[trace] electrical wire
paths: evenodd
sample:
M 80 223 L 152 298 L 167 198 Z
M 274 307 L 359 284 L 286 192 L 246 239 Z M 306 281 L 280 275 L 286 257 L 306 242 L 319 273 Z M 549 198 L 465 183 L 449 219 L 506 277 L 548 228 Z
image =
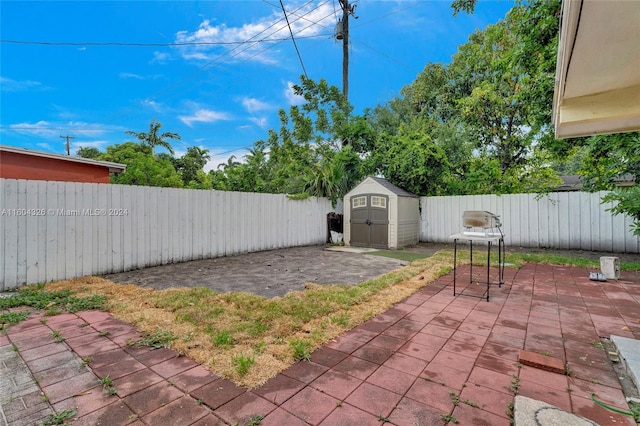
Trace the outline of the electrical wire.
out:
M 206 63 L 186 76 L 160 89 L 153 94 L 145 98 L 145 100 L 156 100 L 165 97 L 174 92 L 170 98 L 189 91 L 206 82 L 212 80 L 215 76 L 200 81 L 188 87 L 184 87 L 194 81 L 202 74 L 216 69 L 260 43 L 271 43 L 271 46 L 256 53 L 244 60 L 249 60 L 265 52 L 280 43 L 289 40 L 289 38 L 270 39 L 269 37 L 282 30 L 284 26 L 278 28 L 262 38 L 256 38 L 283 21 L 280 19 L 247 40 L 235 42 L 192 42 L 158 43 L 83 42 L 48 42 L 5 40 L 0 40 L 0 43 L 35 44 L 58 46 L 122 46 L 145 47 L 197 46 L 236 45 L 232 49 Z M 301 33 L 313 25 L 326 26 L 319 23 L 335 13 L 335 3 L 333 12 L 317 21 L 310 20 L 306 17 L 330 0 L 322 2 L 315 8 L 301 15 L 297 13 L 313 1 L 310 0 L 289 14 L 296 17 L 295 21 L 303 19 L 311 23 L 297 33 Z M 50 128 L 44 127 L 36 130 L 95 131 L 109 131 L 114 129 L 55 127 Z M 358 28 L 384 18 L 407 10 L 420 5 L 417 3 L 373 19 L 355 27 Z M 405 67 L 410 68 L 401 62 L 361 41 L 355 40 L 356 42 Z M 333 33 L 308 36 L 296 36 L 300 39 L 309 39 L 333 36 Z M 35 130 L 31 127 L 22 127 L 0 126 L 0 129 L 13 130 Z M 124 114 L 135 107 L 130 107 L 119 113 L 112 114 L 104 119 L 110 119 Z M 295 45 L 293 32 L 285 11 L 285 18 Z M 296 49 L 303 69 L 306 74 L 300 53 L 296 44 Z M 266 0 L 262 1 L 274 7 L 278 6 Z M 247 147 L 235 149 L 229 152 L 248 148 Z M 181 87 L 186 88 L 175 93 Z
M 217 77 L 215 75 L 206 79 L 201 79 L 204 74 L 209 73 L 248 51 L 259 43 L 269 40 L 269 37 L 284 29 L 284 25 L 278 27 L 261 38 L 255 39 L 264 34 L 271 29 L 275 28 L 279 23 L 283 22 L 282 18 L 273 23 L 269 26 L 253 36 L 242 45 L 239 45 L 212 59 L 187 75 L 160 89 L 145 98 L 146 101 L 155 101 L 161 99 L 170 99 L 190 91 L 204 83 L 212 80 Z M 246 58 L 245 61 L 252 59 L 283 42 L 289 39 L 285 38 L 270 44 L 270 46 Z M 105 118 L 107 120 L 123 115 L 136 108 L 133 106 L 110 115 Z M 294 11 L 296 12 L 313 2 L 310 0 Z M 306 13 L 309 14 L 317 9 L 314 9 Z M 307 26 L 299 32 L 306 30 L 309 26 Z M 321 7 L 326 1 L 317 6 Z
M 107 46 L 130 47 L 168 47 L 191 46 L 217 46 L 242 45 L 252 43 L 264 43 L 285 41 L 289 38 L 278 38 L 276 39 L 269 39 L 221 42 L 186 42 L 164 43 L 148 43 L 126 42 L 59 42 L 37 41 L 15 40 L 0 40 L 0 43 L 12 44 L 29 45 L 60 46 L 87 47 L 102 47 Z M 321 34 L 316 35 L 300 36 L 299 39 L 307 39 L 325 37 Z
M 290 33 L 292 42 L 293 42 L 295 49 L 303 70 L 305 77 L 307 77 L 307 73 L 301 56 L 296 42 L 294 36 L 284 5 L 282 1 L 283 0 L 280 0 L 280 4 Z

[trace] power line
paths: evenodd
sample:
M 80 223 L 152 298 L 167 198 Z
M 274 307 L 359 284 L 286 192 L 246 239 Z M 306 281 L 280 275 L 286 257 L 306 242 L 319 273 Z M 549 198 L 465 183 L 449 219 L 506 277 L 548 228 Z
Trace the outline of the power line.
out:
M 226 63 L 231 59 L 245 52 L 252 47 L 258 44 L 270 43 L 272 45 L 246 58 L 248 60 L 267 51 L 280 43 L 288 40 L 290 38 L 268 38 L 284 28 L 282 27 L 276 29 L 261 39 L 256 38 L 273 28 L 283 19 L 275 22 L 248 40 L 240 42 L 228 42 L 224 43 L 208 42 L 160 43 L 117 43 L 123 45 L 142 46 L 146 45 L 153 46 L 226 45 L 235 45 L 234 48 L 208 62 L 186 76 L 160 89 L 146 99 L 152 100 L 167 97 L 171 92 L 175 92 L 171 97 L 184 93 L 216 77 L 214 76 L 195 83 L 196 79 L 200 78 L 199 74 L 207 73 Z M 301 15 L 297 13 L 313 1 L 308 2 L 288 14 L 296 17 L 295 21 L 302 19 L 311 23 L 297 33 L 300 34 L 313 25 L 326 27 L 319 23 L 335 13 L 335 4 L 334 12 L 315 21 L 311 20 L 308 16 L 330 0 L 326 0 L 311 10 Z M 35 129 L 31 127 L 0 126 L 0 129 L 15 130 L 31 130 L 88 131 L 111 131 L 115 129 L 99 128 L 82 128 L 60 127 L 41 128 Z M 359 27 L 391 15 L 405 11 L 419 4 L 415 4 L 362 23 Z M 316 38 L 333 36 L 333 34 L 301 36 L 297 38 Z M 363 42 L 355 40 L 361 44 L 388 58 L 393 59 Z M 109 115 L 112 118 L 126 113 L 126 111 Z M 269 5 L 279 7 L 266 0 L 262 0 Z M 0 42 L 14 42 L 11 40 L 0 40 Z M 190 87 L 186 87 L 190 82 L 195 82 Z M 287 18 L 287 23 L 291 32 L 291 27 Z M 19 42 L 23 44 L 38 42 Z M 185 90 L 179 90 L 182 85 Z M 55 42 L 42 42 L 52 44 Z
M 281 38 L 267 39 L 241 41 L 219 42 L 186 42 L 164 43 L 150 43 L 128 42 L 61 42 L 39 41 L 13 40 L 0 40 L 0 43 L 27 45 L 62 46 L 86 47 L 91 46 L 95 46 L 102 47 L 107 46 L 130 47 L 166 47 L 189 46 L 209 46 L 240 45 L 252 43 L 260 43 L 279 42 L 288 40 L 288 38 Z M 325 37 L 329 34 L 319 34 L 297 37 L 303 39 L 307 39 Z
M 186 76 L 182 78 L 183 82 L 179 80 L 160 89 L 150 96 L 146 97 L 147 100 L 162 98 L 166 98 L 173 92 L 172 97 L 189 91 L 203 83 L 212 80 L 215 76 L 200 81 L 195 83 L 189 87 L 185 87 L 191 82 L 194 82 L 199 75 L 217 68 L 227 61 L 247 51 L 251 46 L 242 49 L 234 53 L 240 46 L 236 46 L 235 48 L 223 54 L 208 62 Z M 13 130 L 24 130 L 35 131 L 33 130 L 48 131 L 52 130 L 65 131 L 112 131 L 115 129 L 101 128 L 42 127 L 36 129 L 28 126 L 0 126 L 0 129 Z M 274 47 L 278 44 L 289 39 L 285 38 L 268 47 L 257 52 L 245 59 L 248 60 L 259 55 Z M 262 39 L 256 40 L 248 40 L 245 44 L 257 43 L 282 30 L 284 26 L 276 29 Z M 125 110 L 111 114 L 104 118 L 106 120 L 114 118 L 124 114 L 134 107 L 127 107 Z M 282 19 L 271 25 L 252 37 L 254 38 L 264 33 L 271 28 L 275 27 Z M 305 19 L 311 23 L 299 31 L 302 32 L 318 22 Z M 314 9 L 301 16 L 297 15 L 296 21 L 311 13 L 317 9 Z M 304 7 L 312 1 L 309 1 L 293 12 L 296 12 Z M 325 20 L 330 15 L 324 16 L 319 20 Z M 321 6 L 328 2 L 326 1 L 318 5 Z M 183 86 L 183 90 L 177 91 Z
M 191 90 L 203 82 L 211 79 L 205 80 L 177 93 L 174 92 L 189 84 L 199 78 L 203 74 L 211 71 L 219 67 L 227 61 L 227 59 L 233 58 L 245 52 L 252 47 L 260 43 L 271 40 L 268 38 L 275 34 L 285 27 L 280 27 L 260 39 L 257 38 L 276 26 L 283 19 L 280 19 L 258 33 L 254 35 L 243 43 L 207 62 L 181 79 L 162 88 L 145 99 L 156 99 L 162 96 L 166 96 L 172 92 L 179 94 Z M 312 2 L 311 0 L 299 7 L 296 12 Z M 277 44 L 288 40 L 288 38 L 273 42 Z M 269 49 L 268 48 L 259 53 L 261 53 Z
M 304 73 L 305 77 L 307 77 L 307 73 L 301 56 L 291 28 L 291 26 L 284 6 L 282 0 L 280 0 L 280 4 L 290 33 L 291 34 L 291 38 L 293 43 L 300 62 Z
M 208 62 L 192 73 L 193 77 L 188 79 L 183 83 L 178 82 L 174 84 L 169 85 L 150 96 L 146 99 L 156 99 L 161 96 L 166 97 L 173 92 L 172 97 L 185 93 L 206 82 L 215 78 L 215 76 L 195 82 L 195 78 L 199 78 L 201 74 L 212 71 L 227 62 L 228 59 L 234 58 L 248 51 L 254 45 L 252 45 L 238 51 L 239 46 Z M 288 38 L 277 42 L 264 49 L 259 51 L 244 60 L 249 60 L 261 54 L 274 47 L 278 44 L 288 40 Z M 252 37 L 252 39 L 264 33 L 275 26 L 282 21 L 282 18 Z M 294 22 L 313 12 L 316 8 L 308 12 L 301 16 L 296 15 L 297 19 L 291 22 Z M 309 1 L 301 6 L 293 12 L 293 14 L 313 2 Z M 283 26 L 276 29 L 264 38 L 283 30 Z M 313 21 L 309 21 L 313 23 L 301 29 L 300 33 L 315 24 Z M 322 17 L 321 20 L 325 19 L 332 14 Z M 327 3 L 328 0 L 319 5 L 319 7 Z M 191 82 L 195 83 L 190 86 L 186 86 Z M 185 87 L 184 90 L 178 91 L 181 87 Z

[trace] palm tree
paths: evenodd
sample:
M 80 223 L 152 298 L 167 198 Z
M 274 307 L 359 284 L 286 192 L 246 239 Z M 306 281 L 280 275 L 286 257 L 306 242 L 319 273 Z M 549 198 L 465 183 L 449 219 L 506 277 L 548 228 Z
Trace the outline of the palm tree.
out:
M 305 190 L 310 196 L 324 197 L 329 198 L 334 206 L 337 200 L 343 197 L 346 192 L 346 186 L 347 182 L 344 164 L 340 162 L 331 162 L 330 160 L 324 159 L 314 165 L 310 178 L 306 183 Z
M 181 140 L 181 136 L 179 134 L 171 132 L 166 132 L 159 135 L 159 130 L 163 125 L 155 118 L 151 120 L 148 133 L 142 132 L 126 131 L 125 133 L 133 136 L 140 141 L 140 144 L 144 147 L 149 149 L 153 155 L 155 147 L 163 147 L 173 155 L 174 151 L 167 139 Z
M 218 170 L 222 168 L 222 170 L 226 170 L 228 168 L 232 168 L 240 165 L 241 163 L 234 160 L 236 159 L 235 155 L 232 155 L 228 158 L 227 163 L 222 163 L 217 166 Z

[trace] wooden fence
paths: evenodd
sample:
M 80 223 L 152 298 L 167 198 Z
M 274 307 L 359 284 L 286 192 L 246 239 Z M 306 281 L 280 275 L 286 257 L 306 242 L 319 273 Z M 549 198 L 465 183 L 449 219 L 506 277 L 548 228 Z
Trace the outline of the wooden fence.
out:
M 611 203 L 601 204 L 601 199 L 607 192 L 588 193 L 582 192 L 560 192 L 542 196 L 528 194 L 432 197 L 421 197 L 421 231 L 420 240 L 426 242 L 451 242 L 449 236 L 462 231 L 462 215 L 465 210 L 486 210 L 501 216 L 506 246 L 512 246 L 569 249 L 620 253 L 640 253 L 640 238 L 630 231 L 631 217 L 620 215 L 614 216 L 607 210 L 613 207 Z
M 291 200 L 285 195 L 262 194 L 100 184 L 0 179 L 0 291 L 22 285 L 96 274 L 104 274 L 164 264 L 294 246 L 321 244 L 327 239 L 327 213 L 333 210 L 329 201 L 321 198 L 311 198 L 299 201 Z

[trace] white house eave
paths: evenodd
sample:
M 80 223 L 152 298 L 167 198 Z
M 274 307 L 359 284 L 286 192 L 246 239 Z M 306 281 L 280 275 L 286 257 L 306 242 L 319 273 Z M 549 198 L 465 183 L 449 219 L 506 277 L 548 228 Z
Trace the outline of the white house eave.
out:
M 640 63 L 640 1 L 600 0 L 564 0 L 558 51 L 552 120 L 557 138 L 563 138 L 633 131 L 640 129 Z

